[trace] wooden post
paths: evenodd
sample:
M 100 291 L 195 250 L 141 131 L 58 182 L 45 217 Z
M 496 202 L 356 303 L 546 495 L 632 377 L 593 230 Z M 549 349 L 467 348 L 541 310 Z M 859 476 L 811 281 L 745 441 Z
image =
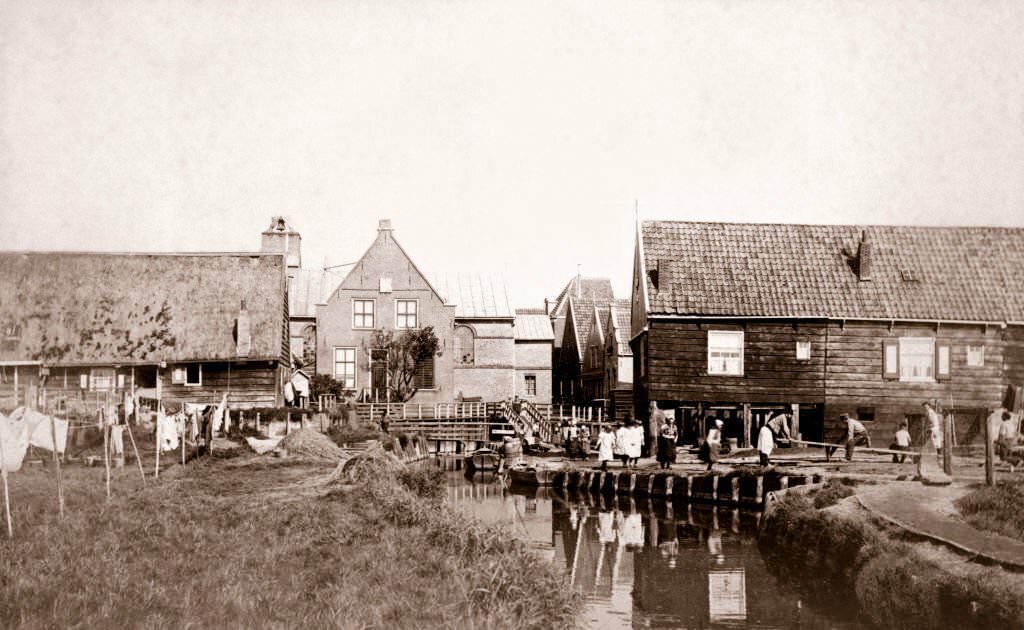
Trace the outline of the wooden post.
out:
M 4 447 L 2 437 L 2 430 L 0 430 L 0 474 L 3 484 L 5 509 L 8 537 L 13 539 L 13 530 L 8 487 L 8 473 L 4 459 Z M 17 370 L 16 365 L 14 370 Z
M 59 513 L 60 517 L 64 518 L 64 500 L 62 478 L 61 468 L 58 453 L 57 437 L 56 433 L 54 416 L 50 415 L 51 438 L 53 443 L 53 457 L 56 467 Z
M 14 399 L 15 407 L 17 407 L 19 402 L 18 398 L 19 392 L 19 372 L 18 367 L 16 364 L 14 367 Z M 6 489 L 6 473 L 4 473 L 5 485 Z
M 260 421 L 261 417 L 261 413 L 257 411 L 256 416 L 256 430 L 258 434 L 261 430 L 261 425 Z M 321 413 L 322 411 L 322 404 L 321 406 Z M 322 400 L 322 395 L 321 398 Z
M 154 478 L 158 478 L 159 474 L 160 457 L 161 449 L 161 425 L 160 418 L 164 413 L 158 401 L 158 409 L 155 433 L 156 440 L 156 450 L 155 461 Z
M 287 412 L 286 415 L 286 436 L 290 435 L 290 434 L 291 412 Z
M 143 484 L 145 487 L 145 475 L 142 463 L 140 454 L 133 436 L 133 433 L 131 429 L 130 424 L 126 423 L 126 427 L 136 458 Z
M 799 420 L 800 408 L 798 403 L 791 404 L 792 411 L 791 432 L 791 436 L 796 439 L 801 439 L 800 424 Z
M 953 429 L 952 414 L 943 415 L 943 470 L 948 475 L 952 476 L 952 444 L 953 442 L 951 433 Z
M 994 477 L 994 460 L 993 437 L 991 433 L 991 427 L 987 417 L 991 410 L 985 409 L 985 417 L 983 421 L 984 427 L 985 451 L 985 471 L 986 485 L 993 486 L 995 482 Z
M 742 408 L 743 420 L 743 434 L 738 446 L 747 447 L 751 446 L 750 438 L 752 422 L 752 415 L 751 408 L 749 403 L 744 403 Z
M 106 476 L 106 492 L 108 501 L 110 497 L 110 468 L 109 445 L 109 426 L 105 411 L 102 415 L 103 419 L 104 456 Z
M 181 447 L 181 463 L 183 467 L 186 462 L 186 446 L 185 441 L 187 430 L 187 426 L 188 420 L 186 414 L 182 429 L 180 437 Z

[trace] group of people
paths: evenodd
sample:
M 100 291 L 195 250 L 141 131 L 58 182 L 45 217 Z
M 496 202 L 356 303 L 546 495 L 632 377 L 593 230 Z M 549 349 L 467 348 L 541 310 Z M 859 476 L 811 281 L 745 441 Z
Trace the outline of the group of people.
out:
M 625 422 L 618 423 L 617 427 L 613 433 L 609 425 L 602 425 L 597 441 L 598 459 L 602 470 L 607 470 L 607 463 L 616 459 L 621 460 L 624 468 L 637 468 L 644 443 L 644 428 L 628 417 Z

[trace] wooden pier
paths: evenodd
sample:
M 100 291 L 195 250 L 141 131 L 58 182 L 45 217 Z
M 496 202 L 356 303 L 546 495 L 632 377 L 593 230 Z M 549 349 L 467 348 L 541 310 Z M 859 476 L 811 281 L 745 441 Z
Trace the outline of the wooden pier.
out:
M 703 502 L 721 505 L 761 509 L 769 492 L 820 482 L 819 475 L 766 472 L 762 474 L 732 473 L 686 473 L 631 471 L 602 471 L 598 469 L 573 469 L 556 472 L 553 478 L 553 486 L 557 488 L 598 493 L 660 498 L 690 502 Z

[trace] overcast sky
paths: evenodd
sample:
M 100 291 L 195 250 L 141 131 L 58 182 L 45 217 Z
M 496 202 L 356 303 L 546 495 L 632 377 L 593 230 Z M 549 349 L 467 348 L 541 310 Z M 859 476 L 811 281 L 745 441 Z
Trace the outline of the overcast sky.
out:
M 378 218 L 391 218 L 398 239 L 424 271 L 504 271 L 519 306 L 540 306 L 575 274 L 611 277 L 618 297 L 629 297 L 635 203 L 644 219 L 826 223 L 1024 226 L 1024 1 L 847 2 L 785 1 L 624 2 L 234 1 L 2 0 L 0 12 L 0 248 L 183 251 L 255 250 L 272 214 L 285 214 L 302 234 L 305 267 L 354 262 L 374 238 Z

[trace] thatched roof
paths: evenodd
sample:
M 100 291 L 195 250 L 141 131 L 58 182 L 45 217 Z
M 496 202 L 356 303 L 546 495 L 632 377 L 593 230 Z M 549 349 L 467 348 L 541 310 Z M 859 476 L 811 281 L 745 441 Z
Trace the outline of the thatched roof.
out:
M 250 318 L 251 347 L 248 358 L 277 360 L 281 357 L 286 313 L 284 257 L 279 254 L 133 254 L 40 252 L 36 253 L 0 253 L 0 324 L 7 333 L 0 346 L 0 361 L 35 360 L 55 364 L 100 364 L 173 362 L 236 359 L 235 325 L 243 299 Z

